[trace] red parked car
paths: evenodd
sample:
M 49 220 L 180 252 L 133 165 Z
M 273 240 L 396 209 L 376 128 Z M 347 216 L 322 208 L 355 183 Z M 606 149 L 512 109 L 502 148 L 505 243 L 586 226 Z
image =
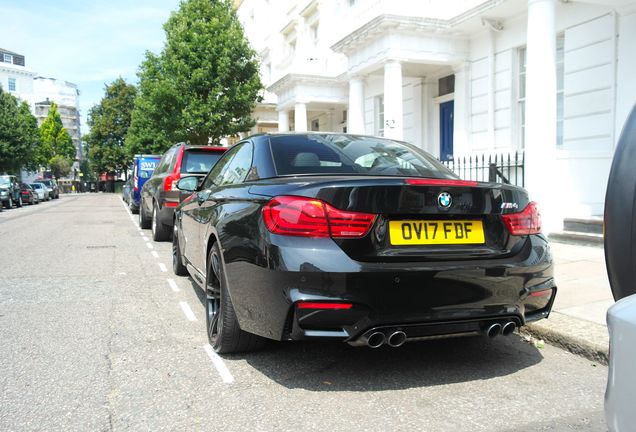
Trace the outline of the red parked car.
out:
M 27 203 L 31 205 L 40 203 L 37 192 L 29 185 L 24 183 L 20 183 L 20 192 L 23 203 Z
M 216 163 L 227 149 L 226 147 L 214 146 L 197 146 L 180 143 L 170 148 L 162 157 L 160 161 L 156 166 L 151 178 L 146 181 L 142 188 L 139 207 L 139 227 L 146 229 L 151 228 L 153 240 L 158 241 L 166 241 L 171 238 L 174 222 L 174 210 L 180 202 L 189 197 L 191 193 L 177 189 L 176 184 L 182 176 L 197 176 L 202 180 Z

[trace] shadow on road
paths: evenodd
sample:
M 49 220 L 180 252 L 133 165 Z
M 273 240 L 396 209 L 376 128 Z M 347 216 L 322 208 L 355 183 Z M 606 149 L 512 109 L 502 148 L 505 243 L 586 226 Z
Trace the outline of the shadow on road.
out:
M 468 337 L 408 343 L 397 349 L 384 346 L 376 350 L 364 347 L 356 348 L 338 341 L 268 342 L 264 349 L 258 352 L 222 356 L 230 360 L 243 360 L 268 378 L 288 388 L 298 388 L 314 391 L 372 391 L 395 390 L 489 379 L 509 375 L 539 363 L 543 358 L 538 349 L 524 341 L 517 334 L 506 337 L 499 337 L 493 340 L 483 337 Z M 190 277 L 190 283 L 201 304 L 205 305 L 205 294 Z
M 288 388 L 299 388 L 315 391 L 372 391 L 395 390 L 488 379 L 511 374 L 540 362 L 544 358 L 535 347 L 523 341 L 516 335 L 490 340 L 480 337 L 471 337 L 408 343 L 397 349 L 382 347 L 378 349 L 355 348 L 340 342 L 318 342 L 268 343 L 263 351 L 241 355 L 227 356 L 228 359 L 243 359 L 254 368 L 274 381 Z

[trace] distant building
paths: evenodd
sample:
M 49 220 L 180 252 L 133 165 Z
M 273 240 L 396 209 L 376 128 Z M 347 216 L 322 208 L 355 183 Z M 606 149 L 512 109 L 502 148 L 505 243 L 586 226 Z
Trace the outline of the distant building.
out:
M 0 84 L 4 90 L 10 93 L 19 99 L 28 102 L 32 112 L 38 120 L 38 124 L 42 123 L 48 114 L 52 101 L 57 104 L 63 125 L 71 137 L 76 148 L 76 157 L 79 162 L 83 159 L 81 140 L 79 98 L 79 91 L 77 85 L 66 81 L 53 78 L 41 77 L 26 67 L 25 56 L 0 48 Z M 73 168 L 78 168 L 77 161 Z
M 261 77 L 267 89 L 263 103 L 254 112 L 258 124 L 251 133 L 277 126 L 280 131 L 341 131 L 408 140 L 443 160 L 467 156 L 522 151 L 525 155 L 525 185 L 540 205 L 551 232 L 563 217 L 602 215 L 607 180 L 614 149 L 624 122 L 636 98 L 636 55 L 636 0 L 348 0 L 238 0 L 234 3 L 248 38 L 262 60 Z
M 0 84 L 4 90 L 10 93 L 19 99 L 24 100 L 30 103 L 30 99 L 33 92 L 33 81 L 37 74 L 25 67 L 25 56 L 0 48 Z

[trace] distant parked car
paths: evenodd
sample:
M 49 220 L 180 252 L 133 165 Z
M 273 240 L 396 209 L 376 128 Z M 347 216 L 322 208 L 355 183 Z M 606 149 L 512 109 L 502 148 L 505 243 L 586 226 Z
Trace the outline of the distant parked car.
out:
M 31 183 L 30 185 L 37 194 L 40 201 L 46 201 L 50 200 L 50 198 L 46 185 L 43 184 L 38 182 L 34 182 L 36 183 Z
M 163 155 L 152 176 L 144 185 L 141 191 L 139 217 L 139 224 L 141 228 L 152 228 L 153 240 L 158 241 L 165 241 L 171 238 L 174 216 L 174 209 L 181 201 L 190 196 L 191 192 L 181 191 L 175 186 L 182 176 L 195 176 L 201 179 L 207 174 L 227 149 L 223 147 L 213 146 L 195 146 L 179 143 L 172 147 Z
M 636 360 L 636 169 L 636 105 L 632 111 L 622 131 L 614 156 L 610 174 L 605 202 L 604 221 L 604 236 L 607 271 L 613 295 L 617 302 L 607 311 L 607 322 L 610 339 L 609 356 L 609 371 L 605 399 L 605 413 L 607 425 L 610 432 L 623 432 L 636 430 L 636 412 L 634 408 L 634 392 L 636 388 L 636 372 L 634 367 Z
M 8 209 L 13 207 L 14 203 L 18 207 L 22 207 L 22 199 L 20 189 L 20 185 L 17 178 L 11 175 L 2 175 L 0 178 L 0 201 L 2 201 L 3 206 Z
M 122 188 L 122 199 L 126 204 L 130 206 L 130 201 L 131 191 L 133 187 L 133 180 L 131 176 L 124 184 Z
M 157 165 L 161 159 L 161 155 L 135 155 L 133 161 L 133 174 L 131 180 L 132 181 L 130 189 L 128 203 L 131 211 L 134 215 L 138 213 L 142 189 L 147 180 L 151 178 Z
M 55 180 L 51 179 L 45 179 L 43 180 L 39 180 L 39 182 L 43 183 L 49 190 L 49 194 L 52 199 L 58 199 L 59 197 L 59 189 L 57 184 Z
M 33 190 L 33 188 L 29 185 L 24 183 L 20 183 L 22 202 L 27 203 L 31 205 L 40 203 L 37 192 Z

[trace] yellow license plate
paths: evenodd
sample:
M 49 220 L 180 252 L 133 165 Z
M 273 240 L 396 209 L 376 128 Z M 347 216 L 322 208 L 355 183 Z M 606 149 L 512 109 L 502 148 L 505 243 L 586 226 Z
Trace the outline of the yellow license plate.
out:
M 419 245 L 442 244 L 484 244 L 485 240 L 482 221 L 472 220 L 434 221 L 436 220 L 403 220 L 401 221 L 389 221 L 389 227 L 390 243 L 393 245 Z

